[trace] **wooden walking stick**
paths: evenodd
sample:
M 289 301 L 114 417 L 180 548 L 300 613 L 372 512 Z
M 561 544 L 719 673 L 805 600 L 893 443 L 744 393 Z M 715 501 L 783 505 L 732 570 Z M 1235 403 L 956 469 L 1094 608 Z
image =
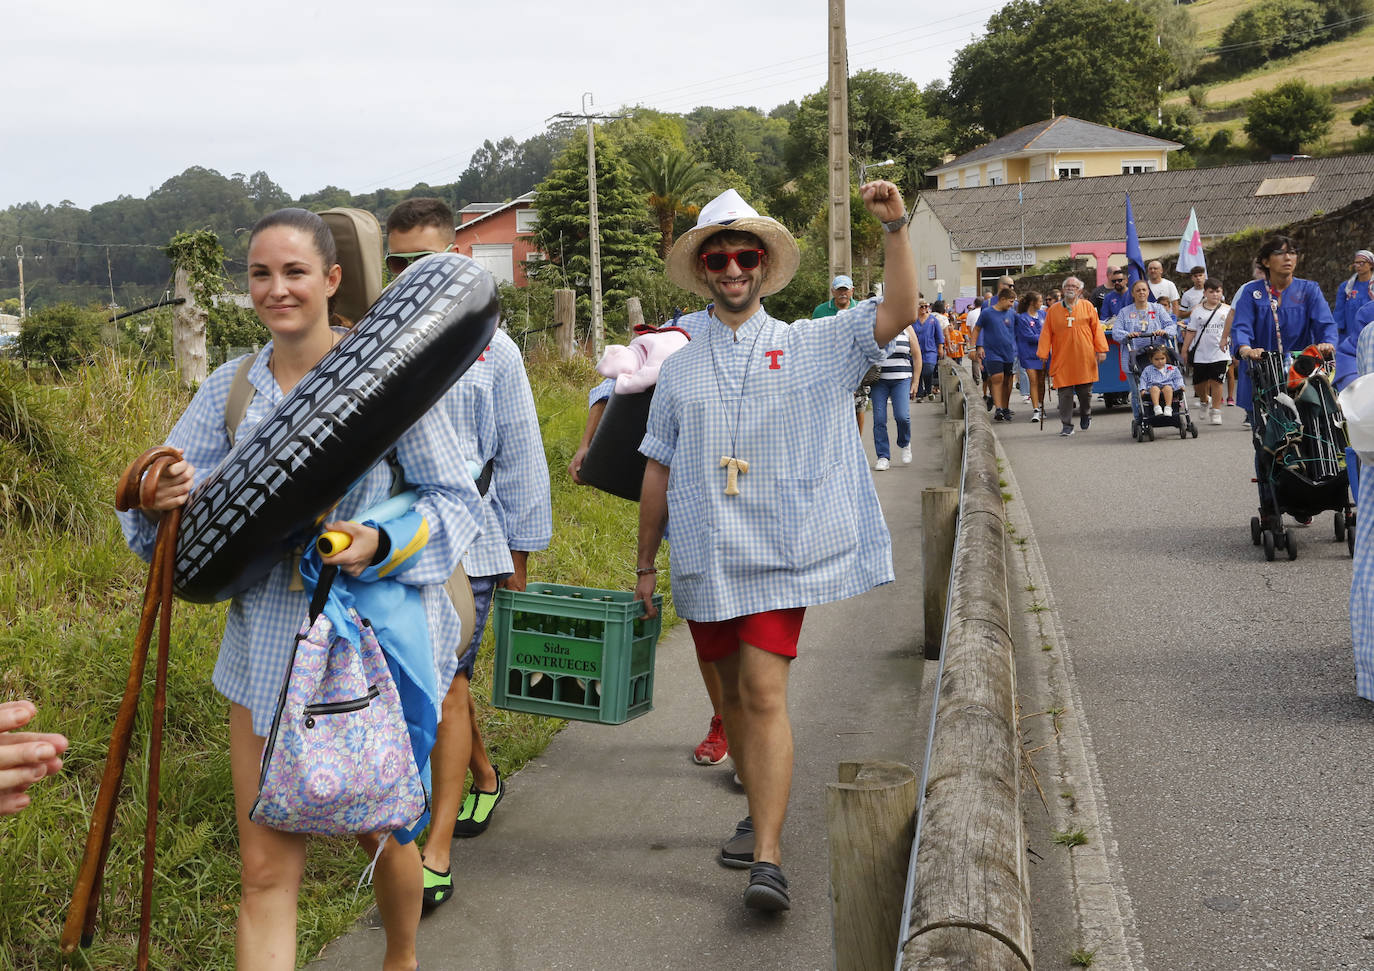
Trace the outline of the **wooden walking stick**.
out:
M 165 711 L 172 594 L 177 532 L 182 514 L 179 507 L 164 514 L 158 526 L 137 636 L 132 654 L 130 672 L 115 723 L 83 857 L 61 939 L 61 950 L 68 955 L 92 942 L 121 783 L 127 759 L 146 666 L 154 619 L 159 620 L 153 715 L 149 744 L 148 800 L 143 868 L 137 968 L 144 971 L 149 964 L 151 913 L 151 889 L 154 870 L 162 733 Z M 160 477 L 167 467 L 181 459 L 180 450 L 162 445 L 139 456 L 121 476 L 116 493 L 116 508 L 122 511 L 151 505 Z

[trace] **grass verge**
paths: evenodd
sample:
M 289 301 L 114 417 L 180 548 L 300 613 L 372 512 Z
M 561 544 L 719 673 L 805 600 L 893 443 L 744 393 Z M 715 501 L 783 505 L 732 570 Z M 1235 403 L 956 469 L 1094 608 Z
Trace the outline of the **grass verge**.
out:
M 0 648 L 0 699 L 28 697 L 40 707 L 38 730 L 64 732 L 72 742 L 63 773 L 32 789 L 33 804 L 21 814 L 0 821 L 0 967 L 26 970 L 59 966 L 58 938 L 80 858 L 137 623 L 146 569 L 125 548 L 111 508 L 114 481 L 130 459 L 162 438 L 191 397 L 170 376 L 112 357 L 38 389 L 27 375 L 0 364 L 0 392 L 49 456 L 25 471 L 23 462 L 0 454 L 0 471 L 24 471 L 47 498 L 69 495 L 93 504 L 90 520 L 36 515 L 22 503 L 0 506 Z M 226 608 L 179 603 L 175 607 L 164 751 L 152 956 L 154 968 L 232 968 L 238 889 L 238 865 L 227 747 L 227 703 L 210 685 Z M 629 589 L 633 578 L 637 506 L 572 484 L 566 471 L 586 418 L 586 389 L 599 379 L 585 360 L 556 362 L 534 349 L 529 366 L 552 479 L 555 540 L 549 551 L 531 555 L 530 575 L 537 580 Z M 95 945 L 73 959 L 74 968 L 123 969 L 134 966 L 146 793 L 144 781 L 150 690 L 145 697 L 120 799 Z M 302 964 L 347 928 L 372 904 L 372 894 L 352 890 L 366 861 L 351 839 L 313 839 L 299 901 L 298 952 Z M 564 723 L 489 707 L 492 660 L 488 632 L 473 685 L 492 758 L 509 774 L 540 752 Z M 665 570 L 660 591 L 669 600 Z M 676 620 L 669 605 L 664 626 Z

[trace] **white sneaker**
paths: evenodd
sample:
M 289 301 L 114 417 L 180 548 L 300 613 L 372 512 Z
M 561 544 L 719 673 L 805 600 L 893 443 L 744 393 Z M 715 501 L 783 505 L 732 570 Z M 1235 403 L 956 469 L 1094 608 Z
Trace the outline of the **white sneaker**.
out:
M 1163 415 L 1163 410 L 1162 406 L 1158 405 L 1154 405 L 1152 408 L 1152 413 L 1155 415 Z
M 881 457 L 877 459 L 874 467 L 876 471 L 884 471 L 890 469 L 890 463 L 889 458 Z
M 1171 406 L 1164 406 L 1162 412 L 1165 417 L 1173 417 L 1173 411 Z
M 912 450 L 910 446 L 902 447 L 901 454 L 901 460 L 903 464 L 909 464 L 912 462 L 913 456 Z
M 1032 413 L 1030 420 L 1031 423 L 1040 423 L 1041 421 L 1042 413 L 1040 409 L 1035 409 Z
M 1222 415 L 1220 409 L 1212 408 L 1209 413 L 1209 423 L 1212 425 L 1222 425 Z

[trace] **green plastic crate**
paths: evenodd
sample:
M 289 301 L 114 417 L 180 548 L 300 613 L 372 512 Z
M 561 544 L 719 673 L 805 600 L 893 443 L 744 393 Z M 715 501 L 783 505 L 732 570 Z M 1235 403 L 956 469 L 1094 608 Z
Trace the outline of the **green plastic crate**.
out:
M 532 582 L 524 592 L 497 589 L 493 598 L 495 645 L 492 703 L 499 708 L 604 724 L 619 724 L 652 710 L 655 649 L 661 626 L 662 597 L 655 594 L 653 601 L 660 614 L 651 619 L 643 618 L 643 606 L 631 592 Z

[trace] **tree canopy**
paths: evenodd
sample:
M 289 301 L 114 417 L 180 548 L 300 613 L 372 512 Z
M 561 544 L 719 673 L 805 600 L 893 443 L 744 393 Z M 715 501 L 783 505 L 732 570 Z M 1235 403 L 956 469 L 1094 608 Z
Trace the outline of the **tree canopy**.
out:
M 1146 9 L 1127 0 L 1013 0 L 990 18 L 986 35 L 963 48 L 954 60 L 949 87 L 950 103 L 956 124 L 979 127 L 993 138 L 1035 122 L 1063 114 L 1113 126 L 1158 104 L 1160 86 L 1168 80 L 1174 68 L 1169 53 L 1157 43 L 1156 22 Z
M 598 212 L 602 290 L 608 309 L 622 303 L 627 296 L 625 282 L 627 274 L 636 267 L 663 265 L 654 248 L 659 236 L 642 192 L 627 161 L 611 138 L 599 130 L 595 133 Z M 554 161 L 552 172 L 536 187 L 536 205 L 541 213 L 536 239 L 553 267 L 539 270 L 541 276 L 557 271 L 582 294 L 591 270 L 586 140 L 574 139 Z M 586 314 L 579 312 L 579 319 L 586 319 Z
M 1299 153 L 1303 146 L 1318 141 L 1330 130 L 1335 111 L 1330 93 L 1313 87 L 1301 79 L 1293 79 L 1266 91 L 1258 92 L 1250 99 L 1244 129 L 1252 142 L 1271 152 L 1288 154 Z

